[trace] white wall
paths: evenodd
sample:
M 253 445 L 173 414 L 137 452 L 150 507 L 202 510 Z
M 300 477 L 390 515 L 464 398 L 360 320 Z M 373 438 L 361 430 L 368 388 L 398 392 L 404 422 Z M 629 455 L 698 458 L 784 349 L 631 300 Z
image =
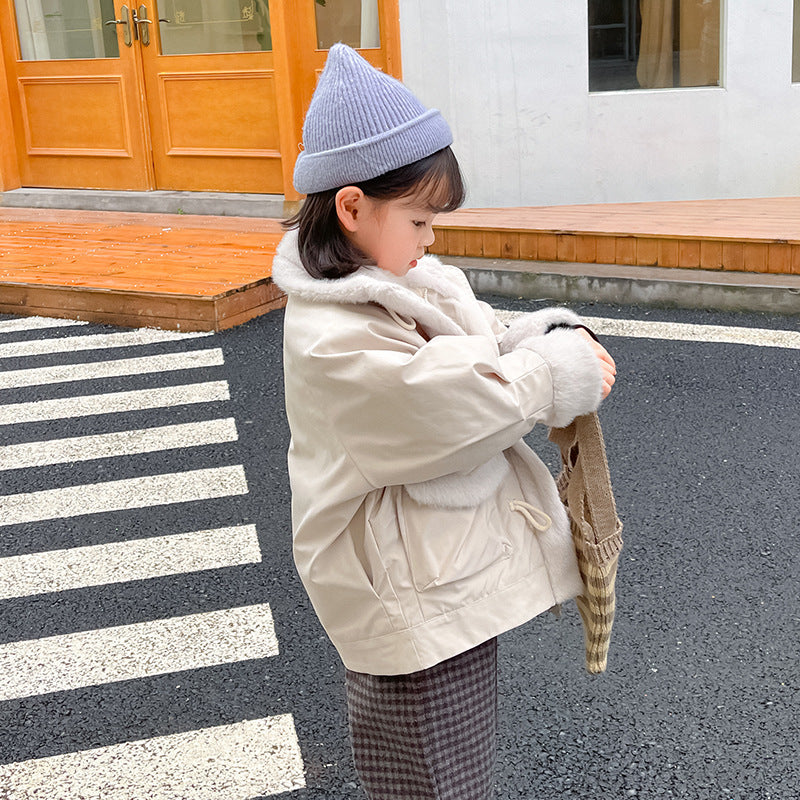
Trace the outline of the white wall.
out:
M 791 84 L 793 0 L 724 0 L 722 87 L 588 93 L 587 0 L 399 0 L 404 81 L 428 106 L 439 107 L 454 130 L 456 151 L 469 184 L 468 206 L 475 207 L 797 195 L 800 191 L 800 84 Z

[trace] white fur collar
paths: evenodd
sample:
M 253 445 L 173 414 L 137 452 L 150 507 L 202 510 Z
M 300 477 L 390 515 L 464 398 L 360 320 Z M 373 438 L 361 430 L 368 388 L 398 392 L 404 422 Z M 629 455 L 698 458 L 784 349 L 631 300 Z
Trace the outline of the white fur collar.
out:
M 412 318 L 432 334 L 463 335 L 468 333 L 450 317 L 424 298 L 425 290 L 465 303 L 473 300 L 473 295 L 464 275 L 459 269 L 444 265 L 434 256 L 428 255 L 419 260 L 417 264 L 407 275 L 399 277 L 373 266 L 364 266 L 348 276 L 336 279 L 317 279 L 310 276 L 301 263 L 297 243 L 297 230 L 292 230 L 286 234 L 279 245 L 273 263 L 272 273 L 274 282 L 287 294 L 315 302 L 354 304 L 374 302 L 399 315 Z

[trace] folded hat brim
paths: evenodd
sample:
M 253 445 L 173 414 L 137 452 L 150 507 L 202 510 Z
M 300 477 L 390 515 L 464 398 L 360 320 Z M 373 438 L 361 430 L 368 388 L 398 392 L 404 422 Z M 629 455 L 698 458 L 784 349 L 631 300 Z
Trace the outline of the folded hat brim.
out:
M 294 172 L 294 185 L 297 191 L 307 195 L 371 179 L 424 158 L 452 144 L 453 136 L 447 123 L 437 109 L 428 109 L 421 115 L 391 130 L 382 132 L 372 137 L 329 150 L 312 153 L 303 150 L 298 157 Z

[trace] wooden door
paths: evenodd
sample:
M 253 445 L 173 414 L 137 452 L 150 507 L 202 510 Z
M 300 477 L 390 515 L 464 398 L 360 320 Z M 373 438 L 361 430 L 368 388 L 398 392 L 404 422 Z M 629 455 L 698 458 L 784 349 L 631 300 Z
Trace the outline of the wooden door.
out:
M 296 37 L 294 53 L 295 92 L 303 109 L 307 108 L 326 60 L 328 48 L 335 43 L 341 41 L 351 46 L 373 65 L 396 78 L 401 79 L 400 61 L 398 0 L 338 0 L 334 2 L 321 2 L 317 1 L 296 3 L 293 30 Z
M 137 6 L 145 93 L 150 124 L 152 152 L 157 187 L 161 189 L 270 193 L 283 193 L 280 134 L 270 8 L 266 0 L 147 0 Z
M 120 19 L 125 6 L 122 0 L 87 0 L 82 3 L 59 3 L 43 0 L 33 2 L 2 0 L 0 7 L 0 25 L 14 132 L 14 138 L 22 186 L 69 187 L 143 190 L 153 185 L 152 166 L 141 96 L 141 64 L 132 42 L 127 46 L 121 25 L 103 25 L 105 21 Z

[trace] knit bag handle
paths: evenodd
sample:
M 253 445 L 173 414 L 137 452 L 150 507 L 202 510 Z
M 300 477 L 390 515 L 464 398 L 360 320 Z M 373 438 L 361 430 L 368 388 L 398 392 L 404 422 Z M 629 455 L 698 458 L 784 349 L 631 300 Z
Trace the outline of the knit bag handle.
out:
M 582 454 L 581 463 L 584 474 L 584 487 L 587 504 L 597 532 L 606 532 L 608 538 L 620 532 L 622 526 L 617 514 L 616 505 L 611 482 L 605 445 L 599 418 L 596 412 L 576 418 L 577 437 Z
M 586 543 L 594 558 L 601 562 L 619 553 L 622 545 L 622 524 L 618 517 L 610 476 L 604 440 L 598 414 L 593 412 L 576 418 L 571 424 L 563 428 L 552 428 L 548 437 L 561 449 L 563 468 L 558 481 L 560 494 L 567 505 L 573 520 L 582 530 Z

